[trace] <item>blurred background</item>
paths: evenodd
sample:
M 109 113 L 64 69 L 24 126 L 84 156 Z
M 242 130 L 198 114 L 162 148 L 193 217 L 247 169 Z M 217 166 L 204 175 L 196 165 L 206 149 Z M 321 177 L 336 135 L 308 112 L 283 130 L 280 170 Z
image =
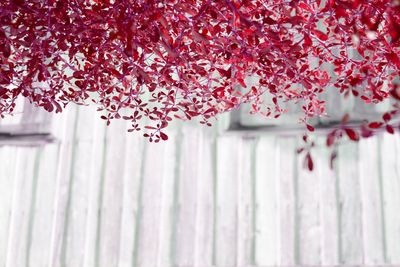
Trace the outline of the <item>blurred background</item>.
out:
M 345 141 L 338 147 L 338 157 L 332 170 L 329 165 L 330 151 L 323 144 L 312 151 L 315 167 L 312 173 L 303 167 L 304 157 L 295 151 L 302 144 L 301 136 L 275 132 L 229 131 L 229 115 L 222 117 L 210 128 L 191 122 L 177 123 L 169 128 L 169 140 L 158 144 L 150 143 L 139 133 L 127 133 L 128 123 L 114 120 L 108 128 L 94 108 L 70 105 L 63 113 L 51 116 L 44 112 L 29 108 L 1 121 L 0 148 L 0 266 L 142 266 L 219 266 L 364 265 L 400 265 L 400 135 L 381 134 L 358 143 Z M 325 135 L 316 136 L 315 142 L 325 144 Z

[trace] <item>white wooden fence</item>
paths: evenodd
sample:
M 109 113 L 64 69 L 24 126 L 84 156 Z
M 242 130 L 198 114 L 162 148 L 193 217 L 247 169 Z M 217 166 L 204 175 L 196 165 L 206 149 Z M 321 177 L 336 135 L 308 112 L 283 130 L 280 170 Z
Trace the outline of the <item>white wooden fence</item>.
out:
M 251 138 L 245 136 L 221 134 L 213 130 L 184 124 L 171 132 L 170 140 L 159 144 L 150 144 L 138 134 L 126 133 L 126 124 L 119 122 L 106 127 L 93 110 L 84 107 L 79 109 L 72 108 L 56 118 L 53 129 L 58 141 L 41 147 L 22 147 L 4 146 L 0 148 L 0 266 L 10 267 L 25 266 L 68 266 L 138 266 L 142 267 L 163 266 L 277 266 L 300 265 L 400 265 L 400 135 L 384 135 L 354 143 L 346 143 L 339 148 L 339 158 L 333 171 L 328 166 L 329 156 L 325 148 L 315 149 L 316 170 L 310 173 L 302 168 L 302 158 L 296 155 L 297 138 L 262 135 Z

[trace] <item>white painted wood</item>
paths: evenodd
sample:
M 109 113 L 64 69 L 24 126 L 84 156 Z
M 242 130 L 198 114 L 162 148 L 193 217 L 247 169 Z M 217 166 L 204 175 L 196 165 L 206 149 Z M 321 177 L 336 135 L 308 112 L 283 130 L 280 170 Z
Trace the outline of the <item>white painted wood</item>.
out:
M 384 255 L 384 238 L 383 225 L 382 194 L 381 196 L 382 190 L 380 180 L 380 174 L 378 140 L 377 138 L 368 138 L 360 141 L 359 146 L 359 169 L 360 173 L 359 176 L 361 191 L 363 235 L 363 246 L 364 254 L 363 264 L 378 264 L 385 262 Z
M 197 202 L 198 180 L 202 178 L 201 171 L 201 167 L 199 164 L 202 158 L 202 150 L 200 147 L 201 143 L 199 142 L 200 132 L 192 127 L 188 126 L 182 128 L 182 139 L 179 141 L 182 143 L 181 152 L 181 158 L 179 162 L 180 171 L 179 175 L 177 196 L 178 200 L 178 209 L 176 215 L 176 231 L 175 264 L 181 266 L 190 266 L 194 264 L 196 231 L 197 209 L 198 205 Z
M 324 147 L 314 149 L 313 153 L 313 157 L 316 169 L 315 170 L 317 176 L 315 181 L 319 183 L 319 204 L 320 209 L 319 209 L 321 233 L 321 265 L 327 265 L 332 264 L 339 265 L 339 238 L 338 215 L 338 195 L 337 197 L 338 189 L 337 160 L 333 161 L 334 169 L 331 168 L 330 163 L 331 152 Z
M 71 174 L 71 167 L 73 147 L 74 135 L 76 127 L 75 120 L 77 116 L 77 110 L 75 106 L 73 106 L 66 110 L 65 110 L 60 120 L 53 124 L 54 132 L 60 143 L 60 149 L 59 156 L 57 159 L 57 168 L 56 181 L 55 196 L 53 204 L 53 209 L 54 211 L 52 221 L 51 242 L 48 266 L 61 266 L 63 239 L 65 228 L 65 221 L 67 209 L 66 210 L 69 195 Z
M 82 107 L 75 130 L 75 109 L 69 109 L 53 126 L 58 143 L 40 148 L 0 147 L 0 266 L 161 266 L 238 266 L 349 265 L 400 264 L 400 215 L 400 185 L 399 136 L 385 135 L 381 137 L 364 140 L 359 144 L 346 142 L 339 147 L 339 156 L 334 171 L 328 165 L 329 155 L 324 147 L 312 150 L 316 170 L 312 174 L 302 168 L 302 157 L 298 158 L 295 152 L 297 141 L 292 137 L 261 136 L 258 141 L 239 135 L 220 135 L 186 123 L 181 133 L 176 129 L 171 130 L 169 141 L 159 144 L 150 144 L 139 134 L 125 132 L 125 123 L 107 127 L 94 110 Z M 36 176 L 34 155 L 38 155 Z
M 79 116 L 77 117 L 75 138 L 72 142 L 73 146 L 70 167 L 71 171 L 69 185 L 70 186 L 66 206 L 65 222 L 61 252 L 61 264 L 67 266 L 82 266 L 84 262 L 85 244 L 85 228 L 87 220 L 88 206 L 90 191 L 90 168 L 87 167 L 91 165 L 93 155 L 92 153 L 92 147 L 97 144 L 93 144 L 93 133 L 95 118 L 93 109 L 89 109 L 85 107 L 79 107 Z
M 172 265 L 172 261 L 173 259 L 172 254 L 175 248 L 171 238 L 174 232 L 174 228 L 176 227 L 175 220 L 175 214 L 173 211 L 174 201 L 174 197 L 177 197 L 175 192 L 176 164 L 179 164 L 175 161 L 177 154 L 181 152 L 177 143 L 181 141 L 177 136 L 176 131 L 172 130 L 168 132 L 169 140 L 170 141 L 165 143 L 165 152 L 159 159 L 163 164 L 163 170 L 161 194 L 160 213 L 160 218 L 159 222 L 160 226 L 160 232 L 158 242 L 157 266 L 161 267 L 167 265 Z
M 400 264 L 400 214 L 399 210 L 400 204 L 400 170 L 399 166 L 400 162 L 399 148 L 400 150 L 399 141 L 399 134 L 394 135 L 386 134 L 381 138 L 380 154 L 382 158 L 381 163 L 381 175 L 383 186 L 384 208 L 385 235 L 387 254 L 387 261 L 391 264 Z
M 255 173 L 255 210 L 255 264 L 260 265 L 271 266 L 279 264 L 279 228 L 280 220 L 278 214 L 278 203 L 280 195 L 279 188 L 280 179 L 278 175 L 280 159 L 279 151 L 277 145 L 278 139 L 273 136 L 263 136 L 258 141 L 256 145 L 256 151 L 255 164 L 256 168 Z
M 297 157 L 297 166 L 298 170 L 297 181 L 297 207 L 296 205 L 297 213 L 296 220 L 297 226 L 298 244 L 297 244 L 299 252 L 299 264 L 304 265 L 321 265 L 321 238 L 320 205 L 320 189 L 318 181 L 317 170 L 311 172 L 304 168 L 304 155 L 302 155 Z M 313 152 L 310 153 L 313 157 Z
M 236 243 L 237 245 L 236 264 L 239 266 L 249 265 L 254 264 L 254 219 L 253 208 L 254 210 L 253 191 L 254 189 L 253 184 L 255 177 L 255 171 L 252 169 L 254 166 L 251 161 L 256 159 L 254 155 L 255 152 L 253 146 L 256 141 L 254 138 L 243 138 L 241 153 L 238 160 L 241 165 L 240 171 L 238 172 L 237 183 L 237 239 Z M 232 143 L 233 146 L 236 145 Z
M 12 197 L 10 225 L 9 227 L 7 244 L 6 267 L 20 266 L 24 266 L 28 264 L 29 238 L 29 228 L 31 209 L 32 193 L 37 175 L 35 168 L 37 154 L 37 150 L 32 148 L 18 149 L 16 169 L 15 173 Z
M 107 145 L 104 166 L 104 173 L 101 203 L 101 212 L 98 217 L 100 230 L 97 237 L 98 249 L 96 257 L 98 258 L 99 266 L 117 266 L 119 254 L 121 217 L 123 197 L 123 179 L 125 152 L 126 145 L 125 140 L 126 135 L 123 134 L 127 129 L 126 125 L 124 121 L 114 121 L 107 131 Z
M 18 148 L 12 147 L 2 147 L 0 150 L 0 160 L 1 164 L 0 173 L 0 266 L 5 266 L 6 262 L 7 249 L 8 243 L 8 235 L 10 227 L 10 223 L 12 208 L 12 202 L 13 184 L 16 182 L 15 177 L 17 153 L 16 153 Z
M 126 146 L 124 164 L 123 191 L 123 197 L 121 222 L 120 229 L 119 260 L 118 266 L 125 267 L 132 266 L 135 240 L 135 230 L 137 226 L 138 210 L 138 198 L 140 187 L 142 166 L 144 162 L 143 155 L 145 143 L 141 136 L 134 136 L 130 133 L 126 133 Z
M 339 217 L 341 233 L 340 236 L 340 264 L 357 264 L 362 262 L 363 256 L 362 217 L 360 188 L 359 177 L 359 166 L 358 162 L 359 158 L 358 143 L 346 141 L 339 148 L 338 168 L 339 174 Z
M 31 215 L 32 217 L 29 250 L 29 266 L 47 266 L 50 250 L 51 252 L 51 236 L 53 212 L 53 205 L 55 197 L 56 182 L 57 168 L 57 164 L 51 164 L 56 158 L 57 160 L 60 150 L 60 144 L 52 144 L 44 147 L 39 150 L 37 186 L 34 202 L 30 204 L 33 210 Z
M 241 171 L 242 166 L 239 159 L 242 152 L 242 140 L 236 136 L 223 136 L 218 139 L 217 156 L 217 183 L 216 185 L 217 197 L 216 201 L 217 205 L 216 230 L 215 264 L 222 266 L 236 266 L 237 244 L 237 204 L 237 190 L 238 192 L 237 183 L 238 175 Z
M 56 139 L 56 141 L 64 143 L 71 139 L 74 123 L 75 125 L 76 112 L 78 108 L 79 107 L 73 106 L 68 106 L 62 113 L 58 113 L 53 115 L 53 118 L 51 124 L 51 131 L 52 135 L 54 135 Z
M 199 171 L 196 182 L 197 184 L 196 203 L 197 209 L 195 235 L 195 253 L 194 262 L 195 266 L 209 266 L 213 265 L 214 217 L 214 188 L 215 171 L 214 166 L 217 164 L 216 159 L 216 138 L 211 134 L 201 132 L 199 139 L 199 153 L 201 156 L 199 160 L 196 164 Z
M 85 238 L 84 245 L 84 251 L 83 266 L 95 266 L 97 256 L 96 252 L 98 241 L 97 237 L 99 232 L 99 227 L 98 216 L 100 207 L 100 201 L 103 172 L 104 170 L 103 166 L 104 162 L 104 153 L 106 153 L 106 132 L 108 129 L 105 125 L 103 120 L 98 120 L 95 113 L 93 120 L 93 129 L 91 130 L 92 136 L 92 148 L 86 152 L 90 154 L 90 164 L 88 168 L 88 175 L 86 179 L 88 180 L 87 195 L 87 216 L 85 224 L 82 228 L 82 234 Z
M 296 240 L 296 185 L 297 169 L 295 149 L 297 143 L 294 138 L 278 138 L 278 154 L 277 156 L 279 160 L 278 171 L 279 182 L 278 185 L 278 192 L 279 196 L 278 203 L 278 212 L 279 216 L 278 225 L 278 234 L 279 236 L 277 245 L 278 249 L 278 261 L 277 265 L 287 266 L 290 265 L 298 264 L 298 256 Z
M 138 222 L 138 229 L 136 239 L 136 255 L 133 264 L 136 266 L 155 266 L 157 263 L 157 258 L 159 251 L 158 243 L 160 234 L 161 204 L 162 185 L 164 176 L 163 174 L 164 168 L 164 159 L 166 146 L 165 143 L 152 143 L 147 145 L 147 150 L 145 158 L 144 174 L 142 184 L 139 215 Z M 154 168 L 156 164 L 158 168 Z

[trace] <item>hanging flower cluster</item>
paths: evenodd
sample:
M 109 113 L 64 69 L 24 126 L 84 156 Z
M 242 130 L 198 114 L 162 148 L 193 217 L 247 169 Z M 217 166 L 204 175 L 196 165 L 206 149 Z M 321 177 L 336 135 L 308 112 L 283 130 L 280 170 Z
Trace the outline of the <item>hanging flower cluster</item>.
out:
M 0 116 L 13 112 L 17 98 L 21 95 L 50 112 L 61 112 L 69 102 L 97 105 L 107 123 L 114 119 L 125 119 L 131 122 L 130 131 L 142 131 L 152 141 L 167 140 L 165 129 L 174 118 L 185 119 L 200 118 L 201 123 L 209 125 L 216 115 L 237 108 L 244 103 L 250 103 L 253 111 L 268 117 L 277 117 L 283 112 L 282 103 L 292 101 L 302 106 L 305 123 L 311 117 L 325 115 L 325 104 L 320 95 L 329 87 L 335 87 L 345 97 L 351 94 L 372 105 L 391 97 L 400 101 L 400 86 L 395 82 L 400 73 L 400 4 L 398 0 L 242 0 L 162 0 L 2 0 L 0 4 Z M 399 111 L 399 104 L 394 104 L 392 112 L 386 113 L 382 121 L 366 124 L 363 134 L 375 128 L 385 127 L 390 133 L 395 127 L 389 123 Z M 329 144 L 344 132 L 353 140 L 358 140 L 360 133 L 355 130 L 344 128 L 328 135 Z M 272 102 L 264 102 L 266 93 Z

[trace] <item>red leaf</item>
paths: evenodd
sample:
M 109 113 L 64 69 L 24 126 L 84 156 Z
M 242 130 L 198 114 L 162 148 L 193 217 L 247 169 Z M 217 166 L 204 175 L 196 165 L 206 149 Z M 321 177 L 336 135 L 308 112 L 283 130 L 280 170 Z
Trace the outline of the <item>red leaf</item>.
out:
M 307 4 L 303 2 L 302 1 L 299 5 L 299 7 L 307 11 L 312 12 L 313 12 L 313 9 Z
M 310 153 L 311 152 L 308 152 L 305 157 L 305 164 L 309 171 L 313 171 L 314 167 L 314 165 L 312 157 Z
M 383 118 L 385 122 L 387 122 L 391 120 L 391 115 L 389 113 L 385 113 L 382 117 Z
M 152 126 L 145 126 L 144 128 L 146 129 L 155 130 L 156 128 Z
M 54 108 L 52 104 L 50 102 L 46 102 L 43 106 L 46 111 L 51 112 L 52 112 Z
M 312 41 L 309 35 L 308 34 L 304 34 L 304 45 L 307 46 L 307 47 L 312 45 Z
M 73 73 L 73 77 L 78 79 L 82 79 L 85 77 L 83 76 L 84 72 L 82 71 L 76 71 Z
M 397 100 L 400 101 L 400 86 L 397 86 L 397 87 L 393 89 L 389 92 L 392 97 Z
M 394 52 L 392 52 L 387 54 L 386 53 L 387 60 L 392 62 L 395 65 L 397 65 L 397 67 L 400 67 L 400 59 L 398 55 Z
M 311 132 L 314 132 L 315 128 L 312 126 L 308 124 L 306 124 L 307 129 Z
M 5 88 L 0 87 L 0 97 L 4 95 L 9 91 Z
M 386 125 L 386 131 L 391 134 L 394 134 L 394 128 L 390 125 Z
M 361 135 L 360 133 L 361 137 L 366 138 L 373 136 L 373 131 L 369 130 L 365 125 L 362 125 L 360 131 Z
M 161 132 L 160 131 L 160 135 L 161 139 L 165 141 L 168 140 L 168 137 L 165 133 Z
M 355 141 L 359 141 L 359 134 L 357 132 L 350 128 L 345 128 L 345 131 L 347 135 L 351 140 Z
M 378 122 L 372 122 L 368 124 L 368 127 L 373 129 L 377 129 L 381 127 L 383 124 L 384 123 Z
M 328 35 L 327 35 L 324 33 L 320 31 L 315 29 L 314 31 L 313 29 L 313 34 L 319 39 L 323 41 L 326 41 L 328 39 Z
M 331 133 L 330 132 L 327 136 L 326 143 L 327 146 L 329 147 L 333 145 L 335 140 L 335 132 Z

